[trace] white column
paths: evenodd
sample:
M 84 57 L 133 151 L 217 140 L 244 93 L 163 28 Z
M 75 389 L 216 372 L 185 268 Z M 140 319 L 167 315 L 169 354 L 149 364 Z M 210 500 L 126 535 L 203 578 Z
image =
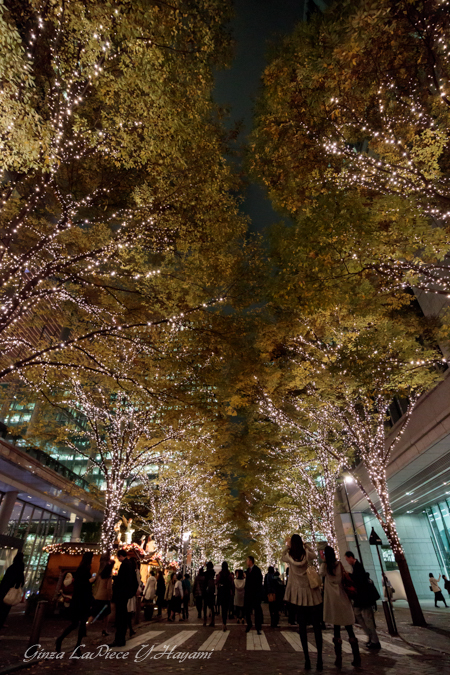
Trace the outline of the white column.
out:
M 80 542 L 82 523 L 83 525 L 83 520 L 78 516 L 76 516 L 75 519 L 72 532 L 71 538 L 71 542 Z

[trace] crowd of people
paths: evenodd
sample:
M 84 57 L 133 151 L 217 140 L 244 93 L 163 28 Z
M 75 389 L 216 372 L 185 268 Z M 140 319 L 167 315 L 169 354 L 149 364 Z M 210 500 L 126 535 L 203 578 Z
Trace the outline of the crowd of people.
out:
M 361 661 L 358 640 L 354 632 L 354 624 L 358 623 L 368 637 L 367 647 L 371 650 L 381 649 L 376 629 L 373 608 L 380 596 L 369 576 L 351 551 L 346 552 L 346 560 L 353 572 L 347 573 L 330 545 L 320 552 L 322 563 L 318 573 L 314 563 L 319 555 L 295 533 L 286 543 L 281 559 L 288 565 L 287 584 L 283 582 L 278 572 L 271 565 L 264 576 L 251 555 L 247 558 L 246 569 L 230 570 L 227 562 L 223 562 L 217 574 L 212 561 L 198 569 L 192 584 L 190 574 L 173 571 L 165 576 L 163 571 L 151 572 L 144 586 L 141 581 L 138 561 L 131 553 L 120 549 L 117 554 L 120 565 L 117 575 L 112 579 L 113 564 L 108 556 L 102 558 L 98 575 L 91 575 L 92 553 L 85 553 L 78 569 L 73 576 L 73 597 L 70 606 L 70 623 L 56 641 L 56 650 L 61 652 L 63 640 L 74 630 L 78 631 L 77 650 L 85 637 L 87 626 L 100 618 L 104 623 L 103 635 L 107 635 L 107 627 L 111 617 L 111 604 L 114 608 L 115 636 L 112 646 L 120 647 L 126 644 L 127 634 L 133 635 L 132 618 L 136 608 L 136 596 L 141 595 L 146 620 L 152 618 L 154 609 L 158 610 L 155 618 L 161 619 L 166 610 L 168 622 L 188 620 L 191 597 L 199 619 L 203 620 L 203 625 L 215 626 L 216 617 L 220 616 L 222 630 L 226 632 L 228 622 L 232 620 L 246 625 L 247 633 L 255 626 L 257 633 L 261 634 L 263 619 L 262 601 L 268 601 L 271 627 L 278 627 L 281 612 L 285 611 L 290 623 L 297 625 L 304 653 L 306 670 L 311 668 L 306 626 L 312 625 L 317 649 L 317 670 L 322 670 L 322 632 L 325 623 L 332 624 L 336 667 L 342 667 L 342 646 L 341 627 L 345 627 L 353 655 L 352 665 L 360 667 Z
M 260 635 L 263 622 L 262 601 L 267 600 L 271 626 L 277 628 L 283 610 L 292 626 L 297 624 L 305 660 L 305 669 L 311 668 L 307 634 L 307 626 L 312 625 L 317 651 L 316 670 L 322 670 L 322 631 L 327 623 L 332 625 L 336 667 L 342 667 L 342 646 L 341 627 L 345 628 L 353 656 L 352 665 L 358 667 L 361 663 L 358 639 L 353 631 L 356 622 L 368 637 L 368 650 L 379 650 L 381 646 L 377 633 L 374 614 L 379 594 L 363 565 L 350 550 L 346 552 L 345 559 L 352 572 L 347 572 L 331 545 L 317 552 L 296 533 L 287 542 L 280 559 L 287 565 L 287 582 L 281 579 L 279 572 L 271 565 L 264 576 L 251 555 L 246 559 L 246 569 L 231 571 L 226 560 L 217 573 L 211 561 L 197 571 L 192 583 L 190 573 L 158 570 L 151 571 L 144 586 L 141 579 L 139 558 L 134 551 L 119 550 L 116 555 L 119 563 L 117 574 L 113 576 L 114 562 L 109 555 L 101 556 L 98 574 L 91 574 L 93 552 L 85 552 L 75 574 L 66 573 L 60 590 L 62 607 L 66 608 L 70 623 L 56 641 L 56 651 L 61 652 L 64 639 L 73 631 L 77 631 L 76 649 L 78 653 L 89 625 L 97 621 L 102 622 L 102 636 L 108 636 L 108 626 L 114 622 L 115 637 L 111 646 L 122 647 L 133 634 L 133 618 L 137 609 L 137 597 L 143 603 L 145 620 L 151 620 L 155 609 L 160 620 L 166 610 L 168 622 L 189 620 L 189 608 L 192 603 L 204 625 L 215 626 L 216 617 L 221 616 L 223 632 L 230 620 L 245 624 L 247 633 L 254 627 Z M 24 556 L 19 552 L 0 583 L 0 627 L 7 617 L 10 607 L 7 596 L 18 592 L 24 583 Z M 430 588 L 435 596 L 435 603 L 445 601 L 436 578 L 430 573 Z M 450 593 L 450 583 L 444 575 L 445 589 Z M 322 561 L 318 571 L 314 565 L 319 555 Z

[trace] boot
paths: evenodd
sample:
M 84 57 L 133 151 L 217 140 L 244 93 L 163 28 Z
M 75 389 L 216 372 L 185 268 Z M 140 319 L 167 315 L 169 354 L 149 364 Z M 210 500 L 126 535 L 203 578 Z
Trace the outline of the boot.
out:
M 333 638 L 334 648 L 336 657 L 335 664 L 334 664 L 337 668 L 341 668 L 342 666 L 342 639 L 340 638 Z
M 352 637 L 354 638 L 349 638 L 349 640 L 351 647 L 353 655 L 353 659 L 352 664 L 355 667 L 360 667 L 361 665 L 361 656 L 360 656 L 358 640 L 356 637 Z
M 322 654 L 319 654 L 317 658 L 316 670 L 318 671 L 322 671 L 323 669 L 323 663 Z

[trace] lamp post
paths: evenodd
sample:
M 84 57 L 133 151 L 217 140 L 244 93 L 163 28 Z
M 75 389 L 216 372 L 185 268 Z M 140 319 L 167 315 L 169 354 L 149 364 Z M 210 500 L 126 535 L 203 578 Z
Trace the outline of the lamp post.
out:
M 382 601 L 384 612 L 389 633 L 393 636 L 397 636 L 398 634 L 394 613 L 390 595 L 388 588 L 388 584 L 381 557 L 379 547 L 383 543 L 372 526 L 372 530 L 369 539 L 370 545 L 376 546 L 379 562 L 384 583 L 384 587 L 386 590 L 387 601 Z
M 360 561 L 363 565 L 363 561 L 356 528 L 350 503 L 348 492 L 346 487 L 347 483 L 353 483 L 354 479 L 349 475 L 343 477 L 343 482 L 347 503 L 350 516 L 351 520 L 352 528 L 354 533 L 355 541 Z

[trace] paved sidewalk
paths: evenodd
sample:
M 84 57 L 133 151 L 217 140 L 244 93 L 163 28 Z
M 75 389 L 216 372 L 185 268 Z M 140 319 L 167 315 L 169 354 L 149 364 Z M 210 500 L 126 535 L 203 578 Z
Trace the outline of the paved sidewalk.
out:
M 163 675 L 192 675 L 200 673 L 207 675 L 249 675 L 279 675 L 302 672 L 304 661 L 296 628 L 288 625 L 284 615 L 278 630 L 264 624 L 261 638 L 254 633 L 247 635 L 244 627 L 231 620 L 226 634 L 222 632 L 218 621 L 215 629 L 205 627 L 197 620 L 195 609 L 191 609 L 189 621 L 168 623 L 166 619 L 143 623 L 136 627 L 137 635 L 128 643 L 127 650 L 115 653 L 113 658 L 98 657 L 94 659 L 68 659 L 76 642 L 76 633 L 69 636 L 63 647 L 67 652 L 63 661 L 45 660 L 35 664 L 31 661 L 33 675 L 61 674 L 67 670 L 78 671 L 84 675 L 122 675 L 125 667 L 128 675 L 137 675 L 144 671 L 155 670 Z M 429 627 L 421 628 L 412 626 L 408 609 L 396 603 L 395 612 L 401 638 L 391 638 L 387 632 L 382 611 L 377 612 L 377 621 L 383 648 L 377 655 L 364 649 L 365 638 L 359 631 L 363 671 L 369 675 L 390 675 L 405 672 L 409 675 L 444 675 L 450 671 L 450 612 L 424 607 Z M 9 627 L 0 632 L 0 666 L 22 663 L 31 628 L 31 619 L 24 616 L 22 607 L 14 607 L 7 621 Z M 44 651 L 54 651 L 55 638 L 69 622 L 56 617 L 46 620 L 43 626 L 40 642 Z M 101 626 L 94 625 L 89 629 L 83 656 L 96 653 L 100 645 L 111 643 L 114 637 L 101 638 Z M 335 671 L 331 627 L 324 632 L 324 672 Z M 348 643 L 344 636 L 344 658 L 343 673 L 353 671 Z M 315 667 L 314 638 L 312 633 L 308 635 L 313 666 Z M 174 650 L 169 654 L 163 650 L 167 643 Z M 264 617 L 268 621 L 268 608 L 264 605 Z M 174 653 L 186 656 L 174 658 Z

